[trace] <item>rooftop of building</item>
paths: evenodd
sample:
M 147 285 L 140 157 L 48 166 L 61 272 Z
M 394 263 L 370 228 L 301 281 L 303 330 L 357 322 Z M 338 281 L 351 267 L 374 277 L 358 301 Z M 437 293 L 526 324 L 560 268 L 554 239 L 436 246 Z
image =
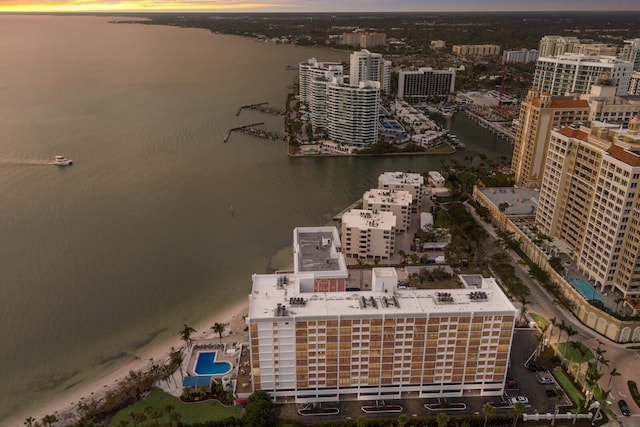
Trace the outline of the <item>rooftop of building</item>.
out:
M 484 194 L 495 206 L 499 206 L 504 203 L 509 204 L 504 213 L 508 216 L 534 215 L 537 209 L 539 193 L 537 189 L 510 187 L 491 187 L 477 189 Z
M 328 274 L 337 277 L 345 277 L 348 275 L 344 256 L 340 251 L 341 244 L 336 227 L 299 227 L 294 230 L 294 272 L 310 272 Z
M 364 193 L 363 200 L 366 203 L 378 203 L 402 205 L 410 205 L 412 202 L 412 194 L 403 190 L 397 190 L 393 189 L 389 190 L 383 189 L 371 189 Z
M 396 220 L 395 216 L 393 213 L 385 211 L 379 211 L 375 212 L 371 210 L 356 209 L 352 209 L 342 216 L 342 222 L 348 227 L 355 227 L 361 229 L 375 229 L 390 230 L 395 226 Z
M 587 140 L 589 134 L 580 129 L 577 129 L 573 127 L 563 127 L 558 130 L 557 131 L 561 134 L 567 137 L 574 138 L 582 140 Z
M 382 182 L 390 185 L 395 184 L 424 185 L 424 178 L 421 174 L 417 173 L 399 172 L 386 172 L 380 175 L 379 174 L 378 182 Z
M 287 275 L 286 285 L 282 285 L 281 275 L 271 274 L 253 275 L 253 286 L 250 298 L 249 320 L 271 320 L 278 318 L 297 320 L 333 317 L 343 317 L 347 318 L 393 316 L 401 317 L 432 314 L 439 315 L 510 313 L 515 314 L 516 309 L 508 298 L 501 290 L 493 278 L 483 278 L 479 276 L 470 276 L 460 277 L 461 289 L 433 289 L 425 290 L 396 288 L 390 292 L 378 291 L 330 292 L 326 293 L 314 292 L 299 293 L 299 280 L 306 280 L 294 274 Z

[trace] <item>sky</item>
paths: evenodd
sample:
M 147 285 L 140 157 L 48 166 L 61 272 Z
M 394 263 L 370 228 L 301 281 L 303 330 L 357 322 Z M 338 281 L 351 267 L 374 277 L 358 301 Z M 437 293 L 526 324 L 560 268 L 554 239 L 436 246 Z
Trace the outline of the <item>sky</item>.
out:
M 178 11 L 209 12 L 267 12 L 271 13 L 284 12 L 405 12 L 416 11 L 421 12 L 454 11 L 591 11 L 595 10 L 608 11 L 626 10 L 640 11 L 640 1 L 636 0 L 508 0 L 0 0 L 0 12 L 121 12 L 132 11 L 139 12 Z

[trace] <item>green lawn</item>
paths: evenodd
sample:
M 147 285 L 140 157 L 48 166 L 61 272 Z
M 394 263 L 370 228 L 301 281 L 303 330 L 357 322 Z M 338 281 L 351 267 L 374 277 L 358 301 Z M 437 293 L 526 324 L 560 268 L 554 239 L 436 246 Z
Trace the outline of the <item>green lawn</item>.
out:
M 582 393 L 575 387 L 571 380 L 562 370 L 558 369 L 554 369 L 552 373 L 555 378 L 576 406 L 578 411 L 582 408 L 584 401 L 584 397 Z
M 194 403 L 184 403 L 177 398 L 168 394 L 160 389 L 153 389 L 146 398 L 139 402 L 118 412 L 109 425 L 111 427 L 122 427 L 121 420 L 129 423 L 123 425 L 133 425 L 131 415 L 132 412 L 145 413 L 145 408 L 150 407 L 158 412 L 166 414 L 165 408 L 169 405 L 173 406 L 177 412 L 181 414 L 181 422 L 188 424 L 200 422 L 220 420 L 230 417 L 240 418 L 241 407 L 226 407 L 216 401 L 209 401 Z M 139 427 L 153 424 L 153 419 L 148 415 L 146 422 L 135 424 Z M 168 415 L 164 415 L 163 421 L 169 421 Z
M 541 330 L 546 330 L 549 326 L 550 324 L 548 320 L 541 316 L 535 313 L 528 313 L 528 314 L 536 323 Z
M 568 345 L 564 342 L 562 342 L 558 345 L 558 349 L 562 355 L 563 354 L 565 358 L 574 362 L 579 363 L 583 363 L 588 361 L 594 358 L 594 356 L 590 349 L 580 342 L 575 345 Z

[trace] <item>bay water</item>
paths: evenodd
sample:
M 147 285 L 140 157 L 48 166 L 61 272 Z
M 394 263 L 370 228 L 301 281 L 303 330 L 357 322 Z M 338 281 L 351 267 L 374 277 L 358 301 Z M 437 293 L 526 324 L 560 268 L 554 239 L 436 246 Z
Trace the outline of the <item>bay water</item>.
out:
M 133 358 L 146 347 L 177 334 L 184 324 L 192 324 L 245 298 L 251 288 L 251 275 L 290 265 L 293 227 L 327 225 L 333 216 L 375 185 L 380 172 L 396 170 L 424 171 L 441 168 L 442 160 L 464 160 L 484 154 L 490 159 L 511 158 L 511 146 L 457 114 L 449 125 L 468 148 L 450 156 L 409 156 L 346 158 L 289 158 L 284 144 L 235 133 L 224 143 L 228 128 L 257 122 L 282 133 L 282 117 L 247 111 L 236 116 L 239 105 L 266 102 L 282 109 L 296 73 L 284 68 L 312 57 L 327 61 L 348 61 L 348 52 L 261 43 L 251 39 L 210 33 L 205 30 L 109 22 L 118 18 L 79 16 L 0 15 L 0 277 L 0 426 L 17 416 L 28 416 L 30 410 Z M 73 159 L 73 167 L 58 167 L 51 164 L 55 154 Z

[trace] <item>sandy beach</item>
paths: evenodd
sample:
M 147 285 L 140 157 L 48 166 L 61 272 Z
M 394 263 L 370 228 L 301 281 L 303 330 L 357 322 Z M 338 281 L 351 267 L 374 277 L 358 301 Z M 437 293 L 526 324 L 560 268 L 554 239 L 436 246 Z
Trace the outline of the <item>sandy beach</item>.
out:
M 84 382 L 66 392 L 46 405 L 8 420 L 7 426 L 22 426 L 24 421 L 29 415 L 40 421 L 45 415 L 55 414 L 61 421 L 71 416 L 76 410 L 78 402 L 82 399 L 87 399 L 99 397 L 116 386 L 119 381 L 127 376 L 130 372 L 148 368 L 152 361 L 156 362 L 168 360 L 171 348 L 179 348 L 184 346 L 184 342 L 179 337 L 178 332 L 184 325 L 175 325 L 176 332 L 175 337 L 149 345 L 136 353 L 136 359 L 112 368 L 107 372 L 92 380 Z M 225 335 L 234 336 L 244 334 L 245 325 L 244 318 L 248 312 L 249 300 L 246 298 L 220 312 L 214 313 L 209 317 L 191 326 L 197 331 L 191 336 L 194 340 L 217 337 L 217 334 L 210 329 L 216 323 L 224 323 L 228 324 Z

